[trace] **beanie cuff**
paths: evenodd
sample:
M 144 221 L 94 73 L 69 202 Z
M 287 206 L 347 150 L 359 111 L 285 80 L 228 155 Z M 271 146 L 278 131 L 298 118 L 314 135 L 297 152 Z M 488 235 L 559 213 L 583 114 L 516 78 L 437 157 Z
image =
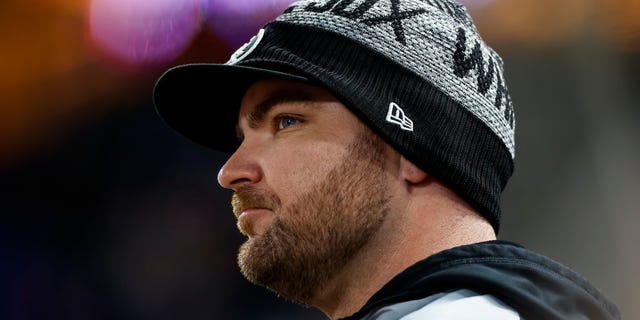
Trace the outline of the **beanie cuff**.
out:
M 269 31 L 258 48 L 238 65 L 277 70 L 300 75 L 326 88 L 331 92 L 370 128 L 407 159 L 442 182 L 477 209 L 492 225 L 495 231 L 499 230 L 500 214 L 500 195 L 513 171 L 513 160 L 509 151 L 502 141 L 489 127 L 466 108 L 434 85 L 394 61 L 340 35 L 316 28 L 296 26 L 283 22 L 274 22 L 268 25 Z M 387 120 L 392 103 L 401 109 L 405 118 L 413 122 L 411 131 Z M 316 52 L 332 52 L 331 56 Z

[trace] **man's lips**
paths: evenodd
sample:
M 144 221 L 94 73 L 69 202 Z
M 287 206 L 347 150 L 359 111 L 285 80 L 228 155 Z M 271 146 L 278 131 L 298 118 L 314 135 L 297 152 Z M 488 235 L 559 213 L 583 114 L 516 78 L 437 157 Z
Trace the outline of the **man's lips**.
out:
M 238 217 L 238 227 L 242 233 L 250 237 L 252 237 L 263 233 L 268 227 L 273 217 L 273 213 L 272 210 L 265 208 L 247 208 L 242 211 Z

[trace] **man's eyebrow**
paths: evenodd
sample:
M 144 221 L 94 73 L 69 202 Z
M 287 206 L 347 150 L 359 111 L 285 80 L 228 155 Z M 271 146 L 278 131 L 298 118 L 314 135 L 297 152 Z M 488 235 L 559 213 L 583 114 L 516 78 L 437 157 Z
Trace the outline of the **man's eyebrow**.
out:
M 309 102 L 313 100 L 312 96 L 306 92 L 297 90 L 281 90 L 270 94 L 268 98 L 259 103 L 249 114 L 247 117 L 248 121 L 248 126 L 253 129 L 260 127 L 264 121 L 266 115 L 276 106 L 280 104 L 294 102 Z M 243 140 L 244 136 L 241 129 L 236 124 L 236 136 L 240 142 Z

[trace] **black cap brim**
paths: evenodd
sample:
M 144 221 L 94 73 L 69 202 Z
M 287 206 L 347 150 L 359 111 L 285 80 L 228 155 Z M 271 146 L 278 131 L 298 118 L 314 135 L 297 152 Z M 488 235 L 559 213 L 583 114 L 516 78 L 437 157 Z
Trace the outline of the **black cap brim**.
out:
M 246 90 L 256 81 L 266 79 L 279 79 L 303 82 L 309 82 L 307 78 L 292 74 L 273 70 L 237 65 L 209 64 L 188 64 L 175 67 L 167 71 L 160 77 L 155 86 L 153 96 L 154 103 L 157 111 L 163 120 L 176 131 L 195 142 L 215 150 L 231 154 L 238 146 L 235 128 L 237 123 L 239 108 Z

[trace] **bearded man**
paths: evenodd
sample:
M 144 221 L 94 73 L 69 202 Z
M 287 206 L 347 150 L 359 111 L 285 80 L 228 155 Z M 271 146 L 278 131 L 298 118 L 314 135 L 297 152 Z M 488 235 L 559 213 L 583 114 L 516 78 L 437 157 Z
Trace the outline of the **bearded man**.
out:
M 167 71 L 157 83 L 153 98 L 159 113 L 170 126 L 201 145 L 232 154 L 218 175 L 219 184 L 234 191 L 232 203 L 240 231 L 248 237 L 238 255 L 239 268 L 249 281 L 266 287 L 291 300 L 320 309 L 332 319 L 620 319 L 617 309 L 582 277 L 556 262 L 513 243 L 495 240 L 500 226 L 500 195 L 513 171 L 515 122 L 512 104 L 505 82 L 502 59 L 484 43 L 464 7 L 448 0 L 308 0 L 294 3 L 279 18 L 264 27 L 224 65 L 198 64 L 180 66 Z

